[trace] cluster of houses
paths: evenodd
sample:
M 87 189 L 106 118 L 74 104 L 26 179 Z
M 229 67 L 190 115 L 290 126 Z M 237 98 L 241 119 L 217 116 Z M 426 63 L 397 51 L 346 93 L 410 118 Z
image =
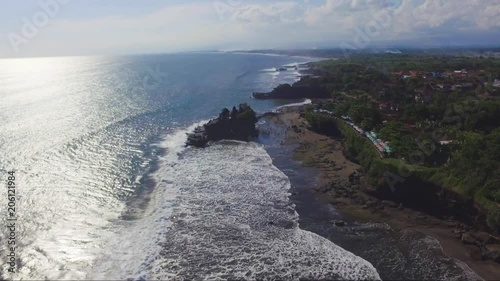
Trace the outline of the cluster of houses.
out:
M 423 103 L 427 103 L 431 102 L 433 98 L 432 95 L 437 92 L 447 93 L 455 91 L 466 90 L 474 90 L 479 89 L 481 93 L 480 96 L 497 96 L 496 93 L 500 93 L 500 80 L 496 79 L 493 81 L 485 81 L 484 71 L 469 71 L 464 69 L 462 70 L 439 72 L 407 71 L 397 72 L 393 74 L 403 79 L 414 78 L 422 78 L 426 80 L 424 86 L 417 89 L 415 89 L 415 101 Z M 432 78 L 440 78 L 438 79 L 431 79 Z
M 464 69 L 452 71 L 435 71 L 431 72 L 419 71 L 403 71 L 392 73 L 401 79 L 417 78 L 424 79 L 422 86 L 415 89 L 415 101 L 419 103 L 432 103 L 435 93 L 445 93 L 463 90 L 472 90 L 481 89 L 484 94 L 477 93 L 480 97 L 493 97 L 500 96 L 500 80 L 496 79 L 484 83 L 485 71 L 469 71 Z M 380 153 L 382 157 L 393 155 L 393 150 L 388 143 L 382 140 L 373 132 L 364 130 L 356 125 L 349 116 L 342 116 L 342 118 L 350 126 L 361 135 L 368 138 Z M 393 103 L 372 101 L 377 104 L 384 118 L 384 123 L 393 120 L 400 120 L 401 114 L 400 105 Z M 320 109 L 315 112 L 334 116 L 334 112 L 322 109 Z M 452 143 L 452 140 L 444 139 L 440 141 L 440 145 L 448 145 Z
M 447 93 L 455 91 L 464 90 L 474 90 L 478 88 L 481 84 L 479 83 L 467 81 L 460 81 L 462 82 L 448 83 L 427 83 L 421 88 L 415 90 L 415 101 L 423 103 L 427 103 L 431 102 L 433 98 L 433 94 L 437 92 Z
M 346 122 L 348 124 L 356 131 L 361 135 L 366 136 L 383 156 L 387 156 L 392 154 L 394 152 L 393 151 L 389 145 L 378 137 L 375 132 L 369 131 L 365 131 L 353 123 L 352 119 L 348 116 L 342 116 L 342 117 Z
M 395 72 L 392 74 L 403 79 L 416 78 L 425 78 L 423 79 L 430 78 L 463 78 L 476 77 L 479 75 L 484 74 L 484 71 L 469 71 L 465 69 L 460 70 L 448 71 L 440 72 L 442 71 L 431 71 L 433 72 L 421 71 L 412 70 Z
M 382 112 L 391 111 L 399 112 L 400 109 L 398 105 L 392 105 L 386 102 L 381 102 L 383 103 L 379 103 L 379 110 L 384 111 Z
M 334 116 L 334 112 L 322 109 L 318 109 L 318 110 L 313 111 L 317 113 L 322 113 L 332 116 Z
M 482 70 L 479 71 L 462 69 L 463 70 L 445 71 L 434 71 L 430 72 L 413 70 L 394 72 L 393 75 L 402 79 L 417 78 L 422 80 L 423 84 L 414 90 L 414 100 L 418 103 L 428 104 L 432 102 L 436 93 L 447 93 L 459 91 L 475 91 L 479 90 L 477 93 L 479 97 L 490 98 L 500 96 L 500 80 L 496 79 L 487 81 L 485 72 Z M 399 114 L 400 109 L 399 105 L 386 102 L 379 102 L 378 107 L 389 121 L 400 115 Z
M 366 137 L 373 143 L 379 152 L 388 155 L 392 154 L 393 151 L 392 150 L 388 145 L 387 143 L 380 139 L 378 137 L 374 132 L 365 132 Z

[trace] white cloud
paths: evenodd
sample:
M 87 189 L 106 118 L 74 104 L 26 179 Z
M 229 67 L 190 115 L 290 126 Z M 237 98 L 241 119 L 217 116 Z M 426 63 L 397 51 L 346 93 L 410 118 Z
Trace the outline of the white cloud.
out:
M 254 4 L 246 5 L 242 5 L 241 7 L 237 8 L 232 18 L 233 20 L 240 21 L 247 23 L 260 24 L 268 25 L 271 24 L 292 23 L 297 22 L 298 18 L 297 17 L 300 13 L 301 7 L 295 2 L 283 2 L 279 3 L 266 5 L 258 5 Z
M 147 52 L 176 51 L 186 49 L 221 48 L 232 48 L 307 47 L 307 42 L 311 42 L 311 46 L 320 43 L 338 44 L 352 41 L 359 31 L 364 31 L 375 23 L 382 21 L 374 16 L 384 11 L 390 16 L 387 26 L 379 27 L 370 39 L 370 42 L 393 40 L 392 42 L 442 34 L 449 36 L 460 36 L 465 32 L 487 32 L 500 36 L 500 0 L 314 0 L 297 1 L 285 0 L 265 3 L 248 0 L 235 1 L 217 0 L 228 4 L 223 12 L 230 16 L 222 17 L 211 1 L 172 5 L 152 13 L 134 17 L 118 15 L 93 19 L 73 19 L 59 20 L 55 18 L 26 45 L 21 46 L 21 55 L 46 54 L 81 54 L 111 52 Z M 10 56 L 13 52 L 3 46 L 0 50 L 0 55 Z

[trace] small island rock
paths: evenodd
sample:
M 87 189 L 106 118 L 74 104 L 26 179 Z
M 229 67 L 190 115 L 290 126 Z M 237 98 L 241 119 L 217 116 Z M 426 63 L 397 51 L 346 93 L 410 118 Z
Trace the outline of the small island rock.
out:
M 220 113 L 218 118 L 211 120 L 206 124 L 195 129 L 193 133 L 188 134 L 188 138 L 186 144 L 187 146 L 204 147 L 211 141 L 217 141 L 225 139 L 230 140 L 248 141 L 258 135 L 258 133 L 255 125 L 258 120 L 255 112 L 251 107 L 246 104 L 240 104 L 238 108 L 234 107 L 231 111 L 225 107 Z

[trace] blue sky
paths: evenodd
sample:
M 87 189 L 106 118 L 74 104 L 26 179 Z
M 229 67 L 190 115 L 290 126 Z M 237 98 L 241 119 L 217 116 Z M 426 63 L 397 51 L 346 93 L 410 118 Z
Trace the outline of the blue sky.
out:
M 365 48 L 371 46 L 395 46 L 399 45 L 421 47 L 482 45 L 498 45 L 500 41 L 500 0 L 280 0 L 274 1 L 252 0 L 164 0 L 24 0 L 19 1 L 3 1 L 0 5 L 0 57 L 148 53 L 216 49 L 227 50 L 265 48 L 319 48 L 334 47 Z

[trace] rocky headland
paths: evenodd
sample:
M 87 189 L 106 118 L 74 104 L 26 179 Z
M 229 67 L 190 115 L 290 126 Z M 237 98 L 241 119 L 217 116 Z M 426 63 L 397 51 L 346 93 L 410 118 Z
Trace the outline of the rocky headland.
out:
M 220 113 L 218 118 L 211 120 L 206 124 L 195 129 L 193 133 L 188 134 L 188 138 L 186 144 L 187 146 L 200 147 L 200 148 L 205 147 L 210 141 L 231 140 L 248 141 L 257 136 L 258 132 L 256 128 L 257 117 L 255 112 L 251 107 L 246 104 L 240 104 L 238 108 L 233 107 L 231 111 L 225 107 Z
M 323 98 L 327 98 L 329 95 L 328 91 L 322 87 L 305 85 L 301 85 L 293 84 L 295 85 L 285 84 L 281 84 L 275 88 L 270 92 L 255 92 L 252 94 L 253 98 L 258 99 L 286 99 Z

